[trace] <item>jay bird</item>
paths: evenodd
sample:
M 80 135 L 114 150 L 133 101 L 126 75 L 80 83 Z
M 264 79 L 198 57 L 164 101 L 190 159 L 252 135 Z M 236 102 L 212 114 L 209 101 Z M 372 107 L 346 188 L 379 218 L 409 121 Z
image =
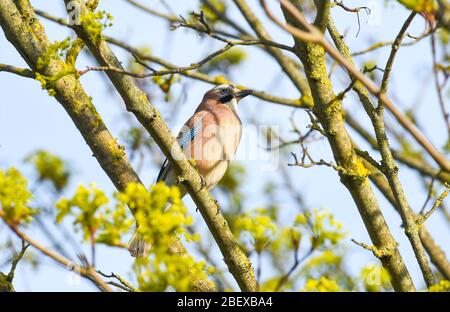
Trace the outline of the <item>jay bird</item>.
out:
M 187 158 L 195 160 L 195 165 L 206 188 L 211 189 L 221 180 L 236 152 L 241 137 L 242 129 L 241 121 L 237 113 L 237 105 L 240 100 L 253 92 L 250 90 L 243 90 L 237 89 L 233 84 L 223 84 L 215 87 L 207 92 L 195 112 L 188 120 L 183 127 L 178 135 L 177 140 Z M 150 246 L 144 242 L 138 233 L 135 233 L 129 242 L 128 249 L 130 253 L 133 257 L 140 256 L 138 257 L 147 256 Z M 164 181 L 168 186 L 178 184 L 176 175 L 170 163 L 166 159 L 157 177 L 157 182 Z M 186 190 L 182 185 L 178 185 L 180 188 L 181 198 L 186 194 Z

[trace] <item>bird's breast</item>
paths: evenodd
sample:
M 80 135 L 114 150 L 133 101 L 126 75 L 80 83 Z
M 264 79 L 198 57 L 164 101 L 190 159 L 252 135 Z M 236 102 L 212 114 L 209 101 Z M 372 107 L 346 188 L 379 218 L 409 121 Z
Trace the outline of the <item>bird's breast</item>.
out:
M 194 160 L 197 168 L 204 177 L 209 187 L 214 186 L 223 176 L 229 164 L 235 155 L 241 138 L 242 130 L 242 125 L 238 116 L 228 108 L 225 110 L 213 111 L 203 116 L 202 121 L 202 128 L 199 134 L 189 147 L 185 151 L 188 157 Z

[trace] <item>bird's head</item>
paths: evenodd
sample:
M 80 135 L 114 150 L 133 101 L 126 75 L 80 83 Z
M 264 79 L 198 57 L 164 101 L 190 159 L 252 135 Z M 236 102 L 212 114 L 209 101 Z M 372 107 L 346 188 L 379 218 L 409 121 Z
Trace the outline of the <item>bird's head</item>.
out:
M 218 104 L 224 104 L 230 107 L 231 109 L 236 110 L 237 103 L 243 98 L 251 94 L 253 90 L 241 90 L 237 88 L 232 84 L 222 84 L 217 86 L 210 90 L 205 94 L 204 101 L 208 101 L 212 100 Z

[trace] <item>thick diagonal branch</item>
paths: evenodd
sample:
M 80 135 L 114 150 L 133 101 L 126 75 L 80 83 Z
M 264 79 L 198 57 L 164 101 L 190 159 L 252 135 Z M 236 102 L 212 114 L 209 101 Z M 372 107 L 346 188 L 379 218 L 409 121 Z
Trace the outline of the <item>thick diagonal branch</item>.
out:
M 243 291 L 254 291 L 258 288 L 251 263 L 239 246 L 222 214 L 218 213 L 219 208 L 207 189 L 202 186 L 202 180 L 196 169 L 186 158 L 179 145 L 157 110 L 149 101 L 145 93 L 138 88 L 130 76 L 113 72 L 107 72 L 108 77 L 124 101 L 127 110 L 133 113 L 141 124 L 145 127 L 166 156 L 173 165 L 180 181 L 182 181 L 200 211 L 219 247 L 230 271 Z M 117 68 L 123 67 L 105 40 L 96 40 L 91 36 L 83 23 L 79 25 L 74 25 L 73 29 L 86 45 L 101 66 L 111 66 Z M 73 1 L 65 0 L 66 3 L 76 3 L 81 15 L 89 13 L 82 0 Z
M 276 24 L 293 35 L 298 41 L 302 41 L 306 39 L 310 40 L 315 43 L 321 45 L 324 50 L 337 62 L 341 65 L 366 87 L 369 92 L 376 96 L 379 100 L 393 115 L 396 119 L 428 153 L 443 170 L 450 172 L 450 163 L 444 155 L 438 150 L 434 146 L 424 135 L 396 106 L 385 93 L 384 94 L 373 81 L 367 77 L 351 63 L 337 50 L 328 42 L 319 29 L 308 23 L 304 17 L 296 7 L 292 3 L 287 0 L 280 0 L 282 8 L 294 16 L 297 27 L 293 27 L 292 24 L 284 24 L 271 14 L 264 0 L 260 0 L 261 4 L 268 15 Z
M 53 58 L 45 68 L 37 68 L 38 60 L 43 57 L 50 44 L 42 26 L 36 17 L 28 1 L 21 1 L 19 7 L 11 0 L 1 0 L 0 5 L 0 24 L 7 38 L 18 51 L 32 70 L 46 77 L 61 77 L 52 84 L 56 99 L 60 102 L 70 117 L 92 151 L 94 156 L 117 189 L 121 191 L 130 183 L 142 183 L 133 169 L 121 147 L 117 144 L 115 139 L 109 131 L 94 106 L 91 99 L 85 92 L 78 79 L 72 74 L 60 74 L 66 73 L 67 65 L 61 58 Z M 213 290 L 210 284 L 200 280 L 196 276 L 192 276 L 195 288 L 199 290 Z M 178 240 L 174 240 L 169 247 L 170 251 L 175 254 L 186 253 L 184 247 Z
M 341 100 L 333 92 L 326 65 L 325 50 L 320 44 L 309 42 L 304 42 L 294 37 L 296 50 L 299 58 L 304 65 L 305 71 L 314 100 L 314 110 L 325 132 L 337 164 L 343 168 L 340 172 L 341 181 L 350 193 L 358 209 L 373 243 L 376 249 L 382 251 L 379 255 L 380 260 L 391 275 L 393 287 L 398 291 L 414 291 L 415 289 L 410 276 L 398 249 L 397 244 L 388 227 L 379 207 L 377 200 L 368 180 L 369 171 L 355 152 L 351 139 L 345 127 L 342 115 Z M 286 10 L 282 8 L 286 19 L 290 24 L 297 27 L 301 26 L 295 18 Z
M 376 136 L 378 145 L 382 159 L 382 171 L 385 174 L 396 200 L 396 206 L 404 224 L 406 234 L 410 241 L 428 287 L 434 284 L 434 278 L 419 236 L 419 228 L 415 221 L 413 212 L 409 206 L 400 181 L 398 175 L 398 168 L 395 163 L 389 144 L 389 141 L 386 133 L 383 112 L 383 106 L 380 102 L 378 108 L 375 108 L 367 90 L 358 80 L 353 87 L 371 120 Z M 387 91 L 388 82 L 394 59 L 399 47 L 408 27 L 416 14 L 412 13 L 408 18 L 397 36 L 392 46 L 392 50 L 384 72 L 382 85 L 380 89 L 383 94 Z M 353 63 L 348 48 L 337 31 L 331 16 L 328 22 L 328 30 L 338 49 L 348 62 Z M 353 75 L 349 72 L 351 79 L 354 79 Z

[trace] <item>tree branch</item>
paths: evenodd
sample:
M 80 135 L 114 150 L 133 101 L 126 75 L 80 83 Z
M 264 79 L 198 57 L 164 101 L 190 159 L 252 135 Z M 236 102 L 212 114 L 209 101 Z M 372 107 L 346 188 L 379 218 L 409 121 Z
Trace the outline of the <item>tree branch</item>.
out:
M 409 206 L 400 181 L 398 177 L 398 168 L 395 163 L 391 152 L 388 139 L 385 128 L 383 112 L 383 105 L 380 100 L 377 108 L 374 107 L 366 88 L 362 84 L 358 82 L 353 87 L 371 120 L 376 136 L 378 146 L 382 159 L 382 165 L 381 170 L 386 176 L 397 203 L 398 210 L 405 226 L 405 232 L 410 241 L 422 271 L 424 277 L 428 286 L 434 285 L 434 278 L 423 247 L 420 240 L 418 228 L 413 217 L 414 213 Z M 396 54 L 406 33 L 407 29 L 415 16 L 415 13 L 411 13 L 393 43 L 391 52 L 384 70 L 380 91 L 383 95 L 387 90 L 388 84 Z M 353 63 L 348 49 L 338 32 L 331 17 L 330 17 L 328 25 L 329 32 L 339 51 L 351 65 Z M 353 74 L 349 71 L 350 78 L 354 79 Z
M 328 42 L 318 29 L 308 23 L 300 12 L 293 4 L 286 0 L 280 0 L 282 8 L 294 16 L 299 27 L 306 30 L 300 30 L 288 24 L 284 24 L 274 17 L 268 9 L 264 0 L 259 0 L 269 17 L 278 25 L 295 36 L 297 40 L 309 39 L 313 42 L 321 45 L 332 58 L 339 63 L 369 90 L 372 94 L 376 96 L 383 105 L 393 114 L 396 119 L 414 138 L 429 154 L 443 170 L 450 172 L 450 163 L 429 141 L 421 132 L 395 105 L 386 94 L 382 92 L 374 82 L 367 77 L 352 64 L 337 50 Z
M 106 36 L 103 38 L 108 42 L 125 50 L 136 56 L 140 59 L 158 64 L 170 70 L 176 71 L 179 67 L 163 59 L 150 54 L 144 53 L 121 40 Z M 257 90 L 256 89 L 238 84 L 241 89 L 252 89 L 253 91 L 252 95 L 265 101 L 272 103 L 280 104 L 285 106 L 298 107 L 310 107 L 311 104 L 310 99 L 303 97 L 299 99 L 289 99 L 272 95 L 266 92 Z M 227 83 L 227 80 L 221 76 L 214 77 L 197 71 L 186 71 L 179 73 L 180 75 L 201 81 L 216 85 Z M 56 23 L 69 27 L 68 23 L 65 19 L 56 17 L 40 10 L 36 10 L 36 13 L 41 16 Z M 259 39 L 250 39 L 255 42 Z
M 393 287 L 398 291 L 415 291 L 414 285 L 397 247 L 397 243 L 391 233 L 381 212 L 376 198 L 367 178 L 370 173 L 356 154 L 351 140 L 344 125 L 342 114 L 341 100 L 334 93 L 328 75 L 326 65 L 325 50 L 321 44 L 303 41 L 294 34 L 295 45 L 298 56 L 304 66 L 314 100 L 314 110 L 325 132 L 337 164 L 344 169 L 339 171 L 342 182 L 353 198 L 375 247 L 386 252 L 378 255 L 383 265 L 391 275 Z M 288 24 L 304 28 L 313 27 L 309 25 L 304 25 L 299 19 L 299 14 L 302 20 L 304 17 L 295 9 L 287 9 L 286 2 L 282 0 L 282 9 Z M 314 29 L 314 33 L 319 32 Z
M 36 78 L 35 73 L 31 70 L 24 68 L 20 68 L 9 65 L 4 64 L 0 64 L 0 72 L 6 72 L 18 75 L 22 77 L 35 79 Z
M 20 238 L 28 243 L 41 252 L 45 255 L 51 258 L 66 268 L 71 270 L 77 273 L 91 281 L 97 287 L 102 291 L 107 292 L 111 292 L 112 290 L 98 275 L 92 267 L 83 267 L 63 257 L 51 250 L 44 247 L 26 235 L 22 232 L 14 225 L 9 225 L 12 231 Z
M 8 279 L 11 283 L 12 282 L 14 278 L 14 274 L 17 266 L 20 260 L 21 260 L 25 253 L 27 249 L 30 245 L 28 244 L 23 240 L 22 241 L 21 251 L 18 254 L 14 256 L 9 274 L 8 275 Z
M 202 186 L 202 180 L 197 171 L 187 159 L 176 140 L 154 106 L 149 102 L 145 93 L 137 87 L 131 77 L 120 73 L 106 72 L 109 78 L 123 99 L 127 109 L 134 114 L 140 123 L 144 126 L 154 139 L 165 155 L 173 165 L 178 176 L 178 180 L 182 181 L 201 213 L 220 248 L 229 269 L 243 291 L 254 291 L 258 288 L 251 263 L 242 251 L 227 224 L 222 214 L 218 212 L 218 207 L 207 189 Z M 73 29 L 90 50 L 101 66 L 110 66 L 118 68 L 122 68 L 121 64 L 110 48 L 106 41 L 102 39 L 96 42 L 82 25 L 73 25 Z M 76 0 L 75 2 L 82 15 L 87 13 L 87 9 L 82 1 Z M 65 0 L 66 4 L 72 0 Z
M 414 159 L 405 156 L 400 153 L 393 151 L 394 158 L 412 169 L 416 170 L 420 173 L 431 177 L 436 176 L 443 182 L 450 182 L 450 173 L 440 170 L 435 169 L 424 160 Z M 304 97 L 298 100 L 293 100 L 280 97 L 269 94 L 263 91 L 259 91 L 245 86 L 239 85 L 240 89 L 250 89 L 255 91 L 251 95 L 268 102 L 296 108 L 307 108 L 312 105 L 309 99 Z M 106 41 L 127 51 L 141 59 L 158 64 L 166 68 L 176 70 L 177 66 L 167 61 L 150 54 L 144 53 L 138 49 L 124 42 L 111 37 L 105 36 Z M 375 149 L 379 149 L 376 141 L 362 126 L 358 121 L 351 117 L 350 113 L 346 112 L 345 116 L 347 124 L 350 126 Z M 180 75 L 212 84 L 219 84 L 228 82 L 221 76 L 214 77 L 203 73 L 195 71 L 181 72 Z M 60 25 L 69 26 L 66 20 L 62 18 L 55 17 L 43 11 L 36 10 L 37 14 Z M 291 76 L 295 74 L 299 70 L 294 68 Z M 392 46 L 392 40 L 386 43 Z M 410 42 L 402 45 L 408 45 L 415 42 Z M 288 59 L 292 64 L 294 60 Z M 292 79 L 290 80 L 295 83 Z
M 181 27 L 188 28 L 192 29 L 196 31 L 207 35 L 212 38 L 226 43 L 233 46 L 236 45 L 262 45 L 266 47 L 271 47 L 278 48 L 281 50 L 285 50 L 293 53 L 294 51 L 292 47 L 270 40 L 264 38 L 256 39 L 229 39 L 221 36 L 216 33 L 207 23 L 204 18 L 203 14 L 196 14 L 196 18 L 200 20 L 199 23 L 195 23 L 187 22 L 184 18 L 178 23 L 172 25 L 171 29 L 174 30 Z
M 429 176 L 433 176 L 439 171 L 439 179 L 446 182 L 450 181 L 450 174 L 444 171 L 440 171 L 433 168 L 424 161 L 420 160 L 415 160 L 394 152 L 394 157 L 409 167 Z M 290 100 L 270 95 L 264 92 L 254 90 L 253 95 L 263 100 L 273 103 L 300 108 L 311 107 L 310 97 L 303 97 L 299 100 Z M 142 54 L 135 48 L 119 40 L 109 37 L 105 37 L 106 41 L 118 46 L 136 55 L 143 59 L 159 64 L 170 69 L 177 69 L 176 65 L 171 64 L 164 60 L 148 54 Z M 187 72 L 180 75 L 213 84 L 217 84 L 224 83 L 222 77 L 212 77 L 202 73 L 196 72 Z M 360 124 L 347 113 L 346 116 L 346 122 L 376 149 L 379 148 L 369 138 Z M 245 2 L 241 2 L 244 7 L 243 14 L 251 21 L 250 25 L 257 25 L 256 31 L 263 35 L 267 34 L 262 25 L 251 12 L 251 9 L 247 6 Z M 36 12 L 43 17 L 63 25 L 68 26 L 66 20 L 52 16 L 47 13 L 37 10 Z M 295 85 L 300 80 L 291 78 L 298 75 L 298 69 L 286 65 L 284 69 Z M 428 31 L 413 41 L 402 44 L 403 45 L 410 45 L 414 44 L 432 32 Z M 293 60 L 281 55 L 281 59 L 293 64 Z M 309 89 L 307 83 L 302 86 L 297 85 L 297 88 Z M 378 47 L 378 44 L 364 52 L 368 52 Z M 391 41 L 382 44 L 381 46 L 392 45 Z M 305 83 L 304 78 L 301 83 Z M 250 37 L 251 41 L 255 39 Z
M 437 198 L 432 207 L 429 211 L 425 213 L 420 217 L 416 220 L 416 222 L 419 226 L 423 224 L 442 204 L 444 200 L 448 195 L 450 191 L 450 187 L 447 183 L 446 188 L 446 190 Z
M 0 5 L 0 24 L 7 38 L 18 51 L 32 69 L 47 77 L 58 77 L 50 87 L 55 92 L 55 96 L 67 112 L 89 146 L 102 168 L 119 191 L 124 190 L 129 183 L 142 183 L 129 162 L 123 149 L 116 141 L 107 128 L 94 106 L 91 99 L 85 92 L 81 84 L 74 74 L 67 74 L 67 65 L 61 58 L 53 58 L 46 67 L 37 69 L 37 64 L 39 59 L 43 57 L 50 43 L 39 21 L 34 14 L 30 4 L 22 0 L 21 5 L 28 5 L 28 14 L 23 17 L 12 0 L 1 0 Z M 169 249 L 172 254 L 181 254 L 186 253 L 184 246 L 176 239 L 171 242 Z M 199 290 L 213 290 L 210 285 L 196 276 L 192 276 L 194 287 Z M 29 18 L 34 26 L 32 29 L 24 18 Z M 35 29 L 40 30 L 37 35 Z
M 412 169 L 417 171 L 419 174 L 424 175 L 431 177 L 435 177 L 444 183 L 446 182 L 450 183 L 450 174 L 441 170 L 434 168 L 424 159 L 416 157 L 406 156 L 397 150 L 391 149 L 394 158 L 405 165 Z M 355 120 L 348 112 L 345 116 L 346 122 L 349 126 L 365 139 L 373 149 L 377 150 L 379 149 L 377 141 L 375 137 L 374 137 Z
M 435 265 L 439 272 L 443 275 L 445 279 L 450 280 L 450 263 L 447 258 L 445 253 L 442 249 L 436 242 L 428 231 L 424 224 L 419 227 L 419 233 L 420 239 L 430 258 L 431 262 Z M 397 202 L 393 194 L 388 182 L 382 173 L 367 163 L 364 165 L 371 170 L 370 179 L 387 200 L 389 201 L 394 208 L 399 212 Z M 419 216 L 415 215 L 414 217 L 416 221 Z

